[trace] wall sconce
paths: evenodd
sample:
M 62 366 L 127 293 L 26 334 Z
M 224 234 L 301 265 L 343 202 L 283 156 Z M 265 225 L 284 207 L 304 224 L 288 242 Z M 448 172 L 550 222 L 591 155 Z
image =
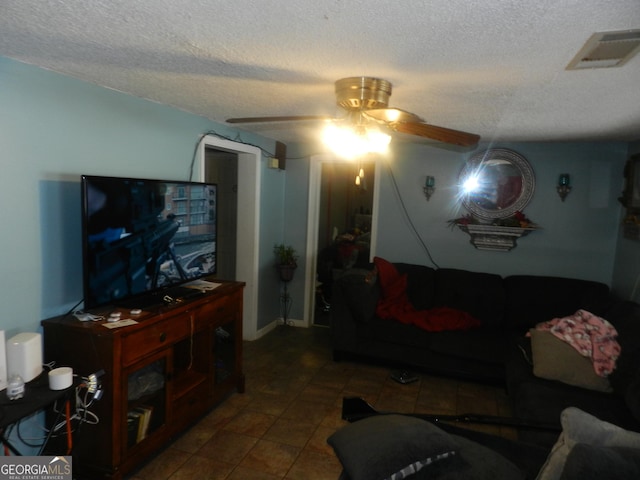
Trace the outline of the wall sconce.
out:
M 423 191 L 426 197 L 427 201 L 429 201 L 435 190 L 435 178 L 432 176 L 427 176 L 425 182 L 425 186 L 423 187 Z
M 570 175 L 567 173 L 563 173 L 559 175 L 557 189 L 558 194 L 563 202 L 564 202 L 567 195 L 571 192 L 572 188 L 570 185 Z

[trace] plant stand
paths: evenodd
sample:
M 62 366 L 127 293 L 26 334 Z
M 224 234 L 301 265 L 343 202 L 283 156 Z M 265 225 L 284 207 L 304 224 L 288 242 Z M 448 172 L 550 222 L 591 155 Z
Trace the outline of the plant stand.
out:
M 291 296 L 288 292 L 288 287 L 289 281 L 282 280 L 283 285 L 280 297 L 281 314 L 283 321 L 283 326 L 291 326 L 292 324 L 288 323 L 288 316 L 291 308 L 292 300 Z
M 280 302 L 281 314 L 283 321 L 283 326 L 291 326 L 288 320 L 288 316 L 291 308 L 292 299 L 288 291 L 288 284 L 293 278 L 296 267 L 289 265 L 278 265 L 277 268 L 282 285 L 280 296 Z

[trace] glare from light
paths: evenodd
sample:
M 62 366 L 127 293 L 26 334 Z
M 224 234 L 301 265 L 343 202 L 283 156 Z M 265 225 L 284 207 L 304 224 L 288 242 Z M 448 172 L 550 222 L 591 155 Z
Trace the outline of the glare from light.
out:
M 393 122 L 397 121 L 401 117 L 402 113 L 400 110 L 394 109 L 388 109 L 386 112 L 386 116 L 388 121 Z
M 462 185 L 462 189 L 464 194 L 468 194 L 472 193 L 478 189 L 480 184 L 479 179 L 477 175 L 471 175 L 464 181 Z
M 339 127 L 330 123 L 325 129 L 323 135 L 323 140 L 326 146 L 334 153 L 338 156 L 346 158 L 354 158 L 370 153 L 386 153 L 391 137 L 379 131 L 378 129 L 370 127 L 360 128 L 358 132 L 354 127 Z
M 389 135 L 383 133 L 376 129 L 368 128 L 366 138 L 367 136 L 369 152 L 374 153 L 384 153 L 387 151 L 391 138 Z

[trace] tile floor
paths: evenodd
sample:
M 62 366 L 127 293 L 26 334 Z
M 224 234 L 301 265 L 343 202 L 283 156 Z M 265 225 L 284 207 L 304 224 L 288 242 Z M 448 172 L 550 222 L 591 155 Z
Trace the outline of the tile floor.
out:
M 246 393 L 235 393 L 131 476 L 129 480 L 199 479 L 222 480 L 337 480 L 342 468 L 325 439 L 346 423 L 341 418 L 341 405 L 343 396 L 361 396 L 378 410 L 387 411 L 451 414 L 472 413 L 506 416 L 510 414 L 505 389 L 420 374 L 420 381 L 405 385 L 390 380 L 390 369 L 357 363 L 332 361 L 329 344 L 329 330 L 321 327 L 305 328 L 280 327 L 258 340 L 244 343 L 244 371 L 246 375 Z M 475 426 L 483 430 L 513 438 L 516 433 L 505 427 Z

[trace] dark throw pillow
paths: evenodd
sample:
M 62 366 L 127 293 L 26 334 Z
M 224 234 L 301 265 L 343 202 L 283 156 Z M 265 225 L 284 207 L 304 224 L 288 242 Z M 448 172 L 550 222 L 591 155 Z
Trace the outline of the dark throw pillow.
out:
M 424 420 L 408 416 L 391 414 L 370 417 L 347 425 L 330 436 L 327 441 L 334 450 L 350 480 L 379 480 L 404 478 L 436 462 L 455 456 L 458 444 L 450 435 Z
M 438 462 L 427 468 L 422 469 L 409 479 L 412 480 L 525 480 L 527 475 L 513 463 L 497 452 L 479 443 L 457 435 L 451 435 L 459 444 L 458 452 L 449 460 L 442 462 Z

